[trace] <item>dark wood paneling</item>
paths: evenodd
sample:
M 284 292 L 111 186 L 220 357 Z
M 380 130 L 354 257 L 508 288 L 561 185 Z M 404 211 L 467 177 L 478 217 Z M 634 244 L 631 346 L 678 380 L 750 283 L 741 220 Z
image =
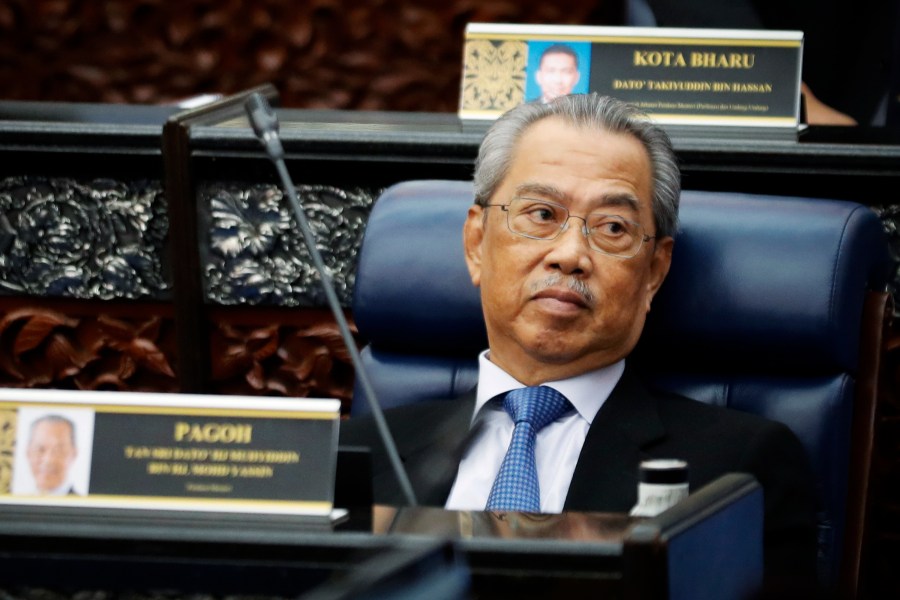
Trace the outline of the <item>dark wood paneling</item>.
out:
M 609 24 L 622 23 L 622 2 L 615 0 L 572 0 L 562 3 L 539 0 L 258 0 L 250 3 L 239 0 L 112 0 L 101 2 L 78 0 L 6 0 L 0 4 L 0 86 L 5 99 L 125 103 L 162 103 L 202 93 L 230 94 L 269 81 L 281 91 L 284 106 L 431 111 L 455 111 L 460 83 L 463 31 L 468 22 Z
M 209 309 L 211 369 L 208 391 L 219 394 L 267 395 L 294 397 L 336 398 L 342 401 L 342 413 L 348 414 L 353 391 L 354 374 L 349 354 L 330 311 L 323 309 L 308 309 L 304 310 L 231 307 Z
M 11 387 L 169 392 L 178 391 L 174 320 L 171 305 L 156 303 L 120 303 L 59 300 L 27 298 L 0 298 L 0 386 Z

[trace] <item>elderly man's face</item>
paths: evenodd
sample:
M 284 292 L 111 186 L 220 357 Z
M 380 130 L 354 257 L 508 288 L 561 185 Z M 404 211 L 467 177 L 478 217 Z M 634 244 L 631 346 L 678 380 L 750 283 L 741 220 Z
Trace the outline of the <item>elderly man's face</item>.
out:
M 580 78 L 575 59 L 571 55 L 563 53 L 551 53 L 542 57 L 539 69 L 535 75 L 536 80 L 542 91 L 542 99 L 547 102 L 559 97 L 571 93 Z
M 63 422 L 43 421 L 34 426 L 27 450 L 27 456 L 37 488 L 42 493 L 47 493 L 61 486 L 66 480 L 69 469 L 76 458 L 76 449 L 72 443 L 72 433 L 69 426 Z
M 490 347 L 490 359 L 522 382 L 529 385 L 577 375 L 610 364 L 628 355 L 638 340 L 653 297 L 669 270 L 673 240 L 669 238 L 645 242 L 636 256 L 626 260 L 591 250 L 576 218 L 556 240 L 534 240 L 514 234 L 507 227 L 506 213 L 500 208 L 471 207 L 464 231 L 467 262 L 473 283 L 480 288 Z M 651 205 L 652 185 L 650 160 L 642 144 L 631 136 L 573 127 L 555 116 L 531 125 L 518 142 L 509 171 L 490 203 L 506 204 L 515 196 L 537 197 L 567 206 L 571 215 L 583 217 L 594 212 L 616 214 L 641 224 L 647 235 L 656 235 Z M 589 294 L 578 292 L 579 286 Z

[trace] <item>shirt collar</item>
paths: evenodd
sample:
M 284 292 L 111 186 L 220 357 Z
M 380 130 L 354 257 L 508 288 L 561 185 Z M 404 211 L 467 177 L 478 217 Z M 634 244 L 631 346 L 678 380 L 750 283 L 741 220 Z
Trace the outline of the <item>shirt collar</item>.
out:
M 581 417 L 591 424 L 594 418 L 623 374 L 625 363 L 624 359 L 610 365 L 564 380 L 546 382 L 542 384 L 555 389 L 564 395 L 572 404 Z M 515 389 L 527 387 L 488 359 L 488 349 L 479 354 L 479 374 L 474 415 L 478 414 L 482 407 L 491 399 Z
M 35 495 L 56 496 L 63 496 L 68 495 L 72 490 L 71 482 L 67 479 L 65 482 L 56 488 L 43 493 L 38 490 L 35 484 Z

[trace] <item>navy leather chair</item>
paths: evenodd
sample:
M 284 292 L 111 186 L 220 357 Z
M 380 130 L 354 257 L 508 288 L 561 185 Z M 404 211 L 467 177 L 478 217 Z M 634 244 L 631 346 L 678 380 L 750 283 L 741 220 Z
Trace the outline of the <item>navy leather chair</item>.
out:
M 886 239 L 875 213 L 861 205 L 840 201 L 684 191 L 681 202 L 681 222 L 670 273 L 656 300 L 638 348 L 632 357 L 659 386 L 702 401 L 762 415 L 791 426 L 808 451 L 820 485 L 820 573 L 822 581 L 852 595 L 856 587 L 864 527 L 882 332 L 888 295 L 884 292 L 890 268 Z M 399 184 L 384 192 L 372 211 L 359 258 L 353 310 L 360 333 L 369 343 L 362 353 L 378 397 L 385 407 L 431 398 L 453 397 L 470 389 L 477 383 L 477 353 L 487 346 L 478 291 L 472 287 L 462 255 L 462 226 L 473 195 L 469 182 L 423 181 Z M 354 415 L 368 411 L 367 401 L 357 393 L 351 410 Z

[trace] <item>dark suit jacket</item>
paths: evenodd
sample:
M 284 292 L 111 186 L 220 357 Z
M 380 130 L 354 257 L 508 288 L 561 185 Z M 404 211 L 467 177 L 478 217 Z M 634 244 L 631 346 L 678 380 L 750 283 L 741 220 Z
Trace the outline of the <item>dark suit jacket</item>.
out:
M 594 419 L 580 454 L 565 504 L 566 510 L 628 512 L 637 501 L 638 463 L 651 458 L 676 458 L 688 461 L 690 486 L 693 491 L 728 472 L 746 472 L 755 476 L 764 489 L 766 562 L 767 576 L 783 573 L 815 577 L 815 504 L 811 471 L 801 444 L 786 426 L 748 414 L 707 405 L 672 394 L 650 392 L 628 369 Z M 474 391 L 454 400 L 432 401 L 388 410 L 385 415 L 420 504 L 443 506 L 449 494 L 469 432 L 475 399 Z M 374 496 L 377 503 L 400 505 L 405 504 L 371 420 L 352 419 L 342 424 L 341 445 L 366 445 L 373 449 Z

